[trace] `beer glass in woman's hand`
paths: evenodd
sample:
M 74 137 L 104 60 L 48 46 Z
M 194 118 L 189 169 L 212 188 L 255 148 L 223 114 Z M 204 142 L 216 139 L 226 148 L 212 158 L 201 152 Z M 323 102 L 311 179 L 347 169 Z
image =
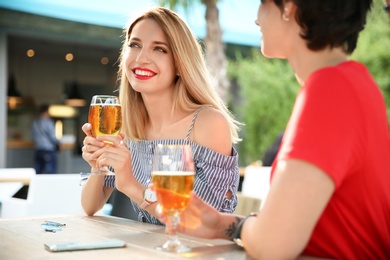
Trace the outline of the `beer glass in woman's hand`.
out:
M 96 95 L 93 96 L 90 104 L 88 120 L 92 127 L 91 132 L 92 136 L 95 137 L 106 135 L 117 136 L 120 132 L 122 121 L 121 110 L 121 106 L 119 102 L 119 98 L 115 96 L 105 95 Z M 92 174 L 100 175 L 101 174 L 108 174 L 112 172 L 106 166 L 102 166 L 98 172 L 88 173 L 81 173 L 82 177 L 86 177 Z M 109 142 L 106 142 L 106 145 L 113 145 Z
M 169 236 L 168 240 L 164 245 L 157 247 L 158 250 L 181 253 L 190 251 L 189 247 L 182 244 L 181 243 L 177 235 L 177 228 L 180 222 L 180 213 L 185 210 L 188 204 L 190 197 L 190 193 L 193 189 L 195 174 L 191 148 L 189 145 L 157 145 L 154 155 L 152 171 L 152 179 L 154 191 L 156 192 L 158 202 L 167 218 L 166 225 L 166 232 Z

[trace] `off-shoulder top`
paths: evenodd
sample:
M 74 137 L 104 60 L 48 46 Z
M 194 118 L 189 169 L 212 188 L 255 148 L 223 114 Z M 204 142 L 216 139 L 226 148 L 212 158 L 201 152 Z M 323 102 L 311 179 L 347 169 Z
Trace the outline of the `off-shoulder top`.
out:
M 143 185 L 148 186 L 151 181 L 152 164 L 152 160 L 155 148 L 159 144 L 167 144 L 172 145 L 187 144 L 191 146 L 192 150 L 196 176 L 194 186 L 194 192 L 201 198 L 220 212 L 231 213 L 235 210 L 238 201 L 236 194 L 238 188 L 239 180 L 238 153 L 233 145 L 231 157 L 216 152 L 206 147 L 200 145 L 190 140 L 188 140 L 198 114 L 206 105 L 196 111 L 193 118 L 185 139 L 165 140 L 139 140 L 141 141 L 126 140 L 126 143 L 131 153 L 133 172 L 134 177 Z M 156 224 L 162 224 L 158 220 L 146 211 L 139 208 L 136 202 L 131 202 L 138 216 L 139 221 Z M 115 175 L 109 175 L 105 177 L 104 186 L 115 188 Z M 231 198 L 225 197 L 229 190 L 232 194 Z

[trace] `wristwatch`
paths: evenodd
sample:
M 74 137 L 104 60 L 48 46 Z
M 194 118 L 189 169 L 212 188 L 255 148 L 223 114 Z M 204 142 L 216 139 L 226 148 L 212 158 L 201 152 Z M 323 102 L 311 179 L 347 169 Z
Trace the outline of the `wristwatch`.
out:
M 144 195 L 143 202 L 138 206 L 142 209 L 144 209 L 150 205 L 156 202 L 157 202 L 157 198 L 155 192 L 148 188 L 144 190 Z
M 238 246 L 243 247 L 244 247 L 244 244 L 242 240 L 241 239 L 241 233 L 243 225 L 246 220 L 251 217 L 257 217 L 257 213 L 252 212 L 244 218 L 238 223 L 237 228 L 233 236 L 233 242 L 235 242 Z

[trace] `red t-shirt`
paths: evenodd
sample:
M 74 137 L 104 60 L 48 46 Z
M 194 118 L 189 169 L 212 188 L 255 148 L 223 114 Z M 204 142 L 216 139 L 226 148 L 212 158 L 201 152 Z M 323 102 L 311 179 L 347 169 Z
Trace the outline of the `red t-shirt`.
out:
M 329 67 L 321 69 L 312 74 L 299 92 L 293 111 L 284 136 L 280 151 L 274 165 L 281 159 L 298 159 L 308 161 L 325 171 L 332 179 L 335 185 L 335 191 L 314 229 L 310 240 L 303 253 L 307 255 L 340 259 L 390 259 L 390 136 L 385 104 L 383 97 L 380 90 L 367 70 L 363 65 L 353 61 L 348 61 L 333 67 Z

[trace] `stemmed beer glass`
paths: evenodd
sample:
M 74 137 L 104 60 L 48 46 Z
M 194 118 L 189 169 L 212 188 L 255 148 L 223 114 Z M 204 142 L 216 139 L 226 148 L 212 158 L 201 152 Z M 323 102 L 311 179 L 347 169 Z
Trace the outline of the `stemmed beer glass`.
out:
M 189 247 L 182 244 L 181 243 L 177 235 L 177 228 L 180 222 L 180 213 L 185 210 L 188 204 L 190 197 L 190 193 L 193 188 L 195 177 L 194 166 L 191 148 L 189 145 L 157 145 L 154 154 L 152 172 L 152 179 L 154 190 L 157 196 L 157 200 L 163 211 L 167 217 L 166 228 L 166 232 L 169 236 L 168 242 L 156 248 L 157 250 L 180 253 L 190 251 Z
M 119 135 L 122 123 L 121 107 L 118 96 L 102 95 L 96 95 L 92 97 L 90 105 L 88 118 L 88 122 L 91 124 L 92 128 L 91 132 L 93 137 L 108 135 L 114 136 Z M 102 166 L 98 172 L 88 173 L 80 173 L 85 180 L 89 175 L 94 174 L 98 175 L 103 174 L 108 174 L 112 172 L 106 166 Z M 112 145 L 112 143 L 106 141 L 106 145 Z

